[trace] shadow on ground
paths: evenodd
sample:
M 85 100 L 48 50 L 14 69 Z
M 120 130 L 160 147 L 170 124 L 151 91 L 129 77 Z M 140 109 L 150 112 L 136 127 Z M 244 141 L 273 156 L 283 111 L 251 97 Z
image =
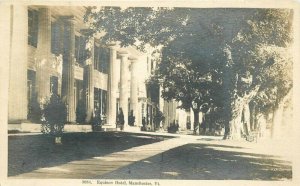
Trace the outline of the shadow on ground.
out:
M 147 159 L 135 163 L 99 177 L 106 179 L 112 178 L 125 179 L 158 179 L 207 180 L 284 180 L 292 178 L 292 169 L 291 162 L 282 160 L 277 156 L 240 152 L 240 148 L 236 148 L 235 146 L 219 145 L 195 144 L 188 144 L 165 152 Z
M 134 134 L 118 132 L 102 132 L 98 133 L 66 133 L 62 138 L 63 145 L 54 145 L 52 141 L 54 139 L 41 135 L 15 136 L 9 136 L 8 145 L 8 176 L 13 176 L 24 173 L 30 172 L 39 168 L 55 166 L 76 160 L 81 160 L 91 158 L 91 157 L 102 156 L 112 153 L 117 152 L 138 146 L 154 143 L 170 138 L 165 136 L 154 136 L 143 134 Z

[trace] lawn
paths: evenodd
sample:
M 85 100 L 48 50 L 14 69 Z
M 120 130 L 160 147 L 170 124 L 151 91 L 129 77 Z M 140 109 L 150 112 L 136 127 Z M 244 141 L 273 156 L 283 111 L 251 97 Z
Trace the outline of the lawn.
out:
M 119 132 L 102 132 L 94 133 L 65 133 L 62 139 L 62 145 L 54 145 L 51 138 L 43 135 L 35 135 L 9 136 L 8 145 L 8 176 L 13 176 L 24 173 L 30 172 L 39 168 L 55 166 L 76 160 L 81 160 L 97 156 L 102 156 L 134 147 L 153 143 L 168 139 L 170 137 L 156 136 L 151 136 L 143 134 L 134 134 Z

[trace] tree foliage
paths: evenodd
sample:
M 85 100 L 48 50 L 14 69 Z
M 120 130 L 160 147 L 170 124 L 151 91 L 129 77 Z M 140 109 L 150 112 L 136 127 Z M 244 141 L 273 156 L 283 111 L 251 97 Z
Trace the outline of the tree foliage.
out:
M 64 127 L 67 117 L 67 108 L 65 104 L 59 96 L 55 94 L 52 94 L 49 100 L 45 103 L 43 111 L 44 118 L 45 120 L 42 125 L 42 132 L 45 134 L 53 135 L 54 136 L 58 136 L 62 135 Z
M 293 85 L 293 81 L 292 64 L 291 51 L 285 48 L 273 46 L 265 47 L 259 52 L 260 59 L 261 58 L 264 60 L 273 60 L 272 64 L 261 73 L 262 80 L 261 83 L 261 88 L 257 95 L 253 100 L 258 105 L 260 105 L 261 112 L 266 113 L 270 112 L 273 109 L 277 107 L 279 102 L 286 96 Z

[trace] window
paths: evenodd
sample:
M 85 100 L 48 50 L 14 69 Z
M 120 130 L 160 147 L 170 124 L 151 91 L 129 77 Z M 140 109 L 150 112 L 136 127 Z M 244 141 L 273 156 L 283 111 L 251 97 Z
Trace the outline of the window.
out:
M 106 90 L 102 90 L 102 114 L 105 115 L 106 115 L 107 111 L 107 91 Z
M 98 89 L 99 88 L 94 88 L 94 106 L 95 108 L 100 114 L 105 115 L 106 115 L 107 107 L 107 92 L 106 90 Z
M 80 36 L 75 36 L 75 56 L 77 63 L 81 66 L 83 66 L 88 56 L 88 54 L 86 50 L 86 37 Z
M 36 72 L 32 70 L 27 70 L 27 95 L 28 103 L 32 103 L 31 102 L 34 97 L 35 90 L 36 76 Z
M 34 47 L 37 47 L 38 37 L 38 11 L 36 10 L 30 10 L 29 8 L 28 13 L 28 44 Z
M 100 106 L 99 101 L 99 96 L 98 89 L 96 88 L 94 88 L 94 109 L 95 111 L 99 111 L 99 104 Z
M 109 56 L 110 57 L 109 53 L 109 49 L 107 48 L 102 48 L 101 46 L 100 51 L 101 51 L 100 58 L 100 63 L 101 69 L 100 71 L 104 73 L 108 74 Z
M 62 53 L 62 47 L 63 35 L 61 27 L 62 26 L 58 23 L 60 22 L 55 21 L 57 22 L 52 22 L 51 25 L 51 52 L 54 54 L 58 55 Z
M 108 74 L 109 64 L 110 56 L 110 52 L 108 48 L 101 47 L 97 47 L 95 44 L 94 53 L 94 68 L 99 71 L 103 73 Z
M 82 100 L 84 99 L 83 88 L 83 81 L 81 80 L 76 79 L 75 82 L 76 92 L 77 90 L 76 95 L 76 97 L 77 101 Z

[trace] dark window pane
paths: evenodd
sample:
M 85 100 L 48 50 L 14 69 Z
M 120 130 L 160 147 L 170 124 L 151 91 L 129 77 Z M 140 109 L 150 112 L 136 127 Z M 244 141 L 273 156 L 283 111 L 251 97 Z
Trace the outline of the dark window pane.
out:
M 38 11 L 34 10 L 28 10 L 28 44 L 34 47 L 37 47 L 38 37 Z
M 77 62 L 79 61 L 78 57 L 79 59 L 78 51 L 79 53 L 79 37 L 77 36 L 75 36 L 75 57 Z
M 99 64 L 100 68 L 99 71 L 103 73 L 106 73 L 107 75 L 108 71 L 109 57 L 109 50 L 108 48 L 100 47 L 99 48 L 99 55 L 98 60 L 100 64 L 100 66 Z
M 104 89 L 102 95 L 103 93 L 103 100 L 102 98 L 103 106 L 103 114 L 106 115 L 107 109 L 107 91 L 105 90 Z
M 86 42 L 86 37 L 80 36 L 75 36 L 75 57 L 78 64 L 78 65 L 83 66 L 88 56 L 88 54 L 85 48 L 86 44 L 87 40 Z
M 63 52 L 62 51 L 61 49 L 62 43 L 61 43 L 62 41 L 61 32 L 61 28 L 59 23 L 57 22 L 52 22 L 51 25 L 51 52 L 54 54 L 58 55 Z

